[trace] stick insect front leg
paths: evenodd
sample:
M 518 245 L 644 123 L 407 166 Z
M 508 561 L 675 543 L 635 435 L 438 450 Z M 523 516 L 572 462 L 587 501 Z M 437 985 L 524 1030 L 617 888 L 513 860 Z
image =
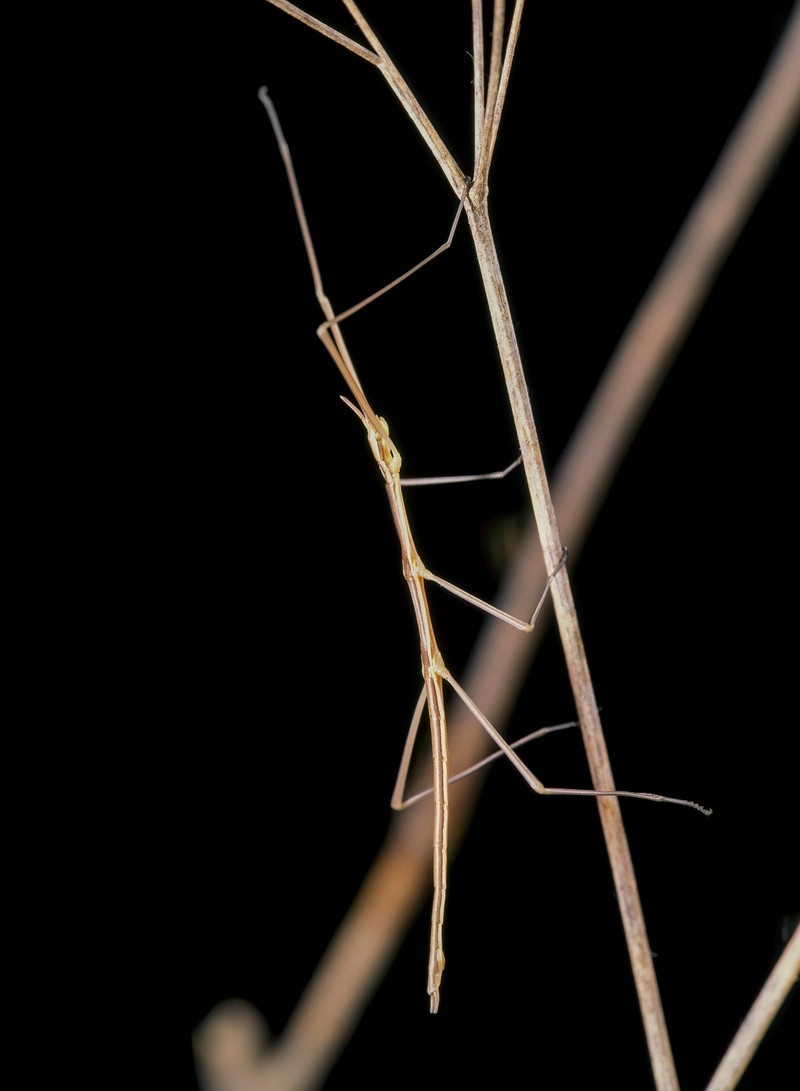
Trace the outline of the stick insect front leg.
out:
M 400 471 L 403 462 L 384 419 L 376 414 L 366 397 L 343 338 L 339 323 L 402 281 L 449 247 L 468 192 L 468 180 L 447 242 L 405 274 L 358 305 L 336 316 L 325 294 L 288 147 L 271 101 L 264 88 L 258 93 L 271 121 L 287 173 L 318 299 L 325 318 L 317 332 L 342 375 L 356 404 L 344 399 L 364 424 L 372 454 L 384 479 L 400 547 L 403 573 L 411 598 L 418 629 L 422 675 L 430 725 L 433 766 L 434 827 L 433 842 L 434 889 L 428 971 L 428 989 L 431 1012 L 437 1012 L 444 960 L 442 935 L 446 895 L 448 830 L 448 755 L 444 687 L 446 681 L 469 708 L 501 752 L 505 754 L 533 790 L 542 795 L 625 796 L 681 803 L 704 810 L 696 804 L 643 793 L 548 788 L 540 781 L 479 710 L 449 672 L 438 648 L 424 583 L 430 581 L 525 632 L 531 632 L 544 596 L 528 622 L 513 617 L 431 573 L 424 565 L 415 546 L 405 506 Z M 412 731 L 416 733 L 423 706 L 420 702 Z M 566 550 L 547 585 L 565 562 Z M 405 754 L 402 769 L 408 769 Z

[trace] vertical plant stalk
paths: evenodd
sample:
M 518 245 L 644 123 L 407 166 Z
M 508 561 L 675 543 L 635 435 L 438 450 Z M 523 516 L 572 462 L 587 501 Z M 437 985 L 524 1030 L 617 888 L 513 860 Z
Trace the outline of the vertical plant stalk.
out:
M 563 551 L 519 352 L 485 202 L 466 206 L 516 428 L 536 522 L 548 572 L 555 572 Z M 618 799 L 611 797 L 598 797 L 597 802 L 634 977 L 656 1086 L 661 1091 L 677 1091 L 678 1082 L 633 866 Z M 563 566 L 554 579 L 550 590 L 594 788 L 599 791 L 613 791 L 615 786 L 568 575 L 568 566 Z

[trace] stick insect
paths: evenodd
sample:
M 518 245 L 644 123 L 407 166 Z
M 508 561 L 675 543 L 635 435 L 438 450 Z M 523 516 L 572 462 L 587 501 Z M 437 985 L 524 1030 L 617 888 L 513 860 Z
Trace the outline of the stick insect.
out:
M 418 630 L 423 687 L 413 715 L 391 801 L 392 807 L 399 811 L 428 793 L 422 793 L 407 800 L 403 798 L 413 750 L 422 716 L 427 706 L 430 727 L 433 764 L 434 827 L 433 832 L 433 893 L 427 983 L 431 1013 L 437 1012 L 444 965 L 443 932 L 447 879 L 448 819 L 448 784 L 473 770 L 466 770 L 451 778 L 449 774 L 444 682 L 450 686 L 488 734 L 498 750 L 491 757 L 505 756 L 537 794 L 549 795 L 630 797 L 689 806 L 709 815 L 707 809 L 689 801 L 648 793 L 546 787 L 515 752 L 524 739 L 509 745 L 447 669 L 436 639 L 425 587 L 428 580 L 521 631 L 531 633 L 553 579 L 567 559 L 565 549 L 529 621 L 516 618 L 432 573 L 423 563 L 414 542 L 404 501 L 403 488 L 413 484 L 500 477 L 511 471 L 519 460 L 501 472 L 469 477 L 407 480 L 400 477 L 402 458 L 391 436 L 385 419 L 375 413 L 366 396 L 341 333 L 341 323 L 422 268 L 450 246 L 470 189 L 467 179 L 447 241 L 409 271 L 349 309 L 336 314 L 326 296 L 289 149 L 274 104 L 263 86 L 258 95 L 268 114 L 285 167 L 317 297 L 325 319 L 316 331 L 345 381 L 353 400 L 343 396 L 342 400 L 358 416 L 366 431 L 369 446 L 384 480 L 401 553 L 403 574 L 408 586 Z

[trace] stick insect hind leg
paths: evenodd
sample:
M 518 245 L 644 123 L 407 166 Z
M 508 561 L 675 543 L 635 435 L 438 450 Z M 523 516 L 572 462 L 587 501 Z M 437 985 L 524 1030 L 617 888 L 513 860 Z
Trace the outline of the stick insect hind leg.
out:
M 552 729 L 544 729 L 509 745 L 456 680 L 438 653 L 429 666 L 430 672 L 417 703 L 407 737 L 391 801 L 392 808 L 401 811 L 432 792 L 435 806 L 434 873 L 434 889 L 428 971 L 428 988 L 431 1012 L 437 1012 L 444 961 L 442 928 L 447 879 L 447 786 L 500 756 L 505 756 L 520 774 L 532 790 L 541 795 L 580 796 L 586 797 L 611 796 L 641 799 L 687 806 L 710 816 L 711 811 L 690 801 L 658 794 L 620 790 L 604 791 L 550 787 L 543 784 L 515 752 L 525 742 Z M 497 750 L 475 765 L 453 776 L 448 775 L 445 722 L 442 682 L 447 682 L 493 741 Z M 419 726 L 427 704 L 434 747 L 434 786 L 404 800 L 405 788 Z M 518 627 L 526 624 L 469 595 L 462 595 L 471 603 Z M 532 629 L 554 578 L 566 559 L 566 552 L 551 576 L 527 628 Z M 444 748 L 437 752 L 437 743 Z
M 577 725 L 577 721 L 540 729 L 510 743 L 500 734 L 451 674 L 441 661 L 436 668 L 439 676 L 450 685 L 461 701 L 487 733 L 497 748 L 492 754 L 466 769 L 448 778 L 450 784 L 469 775 L 490 762 L 504 755 L 538 795 L 611 796 L 669 803 L 691 808 L 709 816 L 712 811 L 694 802 L 661 794 L 620 790 L 606 791 L 560 788 L 545 786 L 515 752 L 522 745 L 546 734 Z M 392 809 L 402 810 L 431 793 L 432 789 L 426 789 L 407 799 L 403 797 L 420 722 L 427 703 L 427 690 L 423 687 L 413 714 L 391 800 Z M 551 575 L 529 622 L 524 622 L 440 579 L 429 573 L 425 576 L 493 616 L 525 631 L 532 631 L 549 592 L 553 580 L 566 562 L 567 552 L 566 547 L 559 563 Z
M 425 687 L 424 698 L 429 713 L 434 779 L 434 832 L 433 836 L 434 884 L 428 976 L 428 989 L 431 1012 L 437 1011 L 444 960 L 442 935 L 446 892 L 448 817 L 448 758 L 445 707 L 443 684 L 447 681 L 533 790 L 541 794 L 582 795 L 624 795 L 666 801 L 665 797 L 619 791 L 599 792 L 590 790 L 549 788 L 544 786 L 478 709 L 449 673 L 439 650 L 428 605 L 425 582 L 433 582 L 504 621 L 526 631 L 532 630 L 541 602 L 528 622 L 517 619 L 432 574 L 424 565 L 415 546 L 405 506 L 400 472 L 402 459 L 384 419 L 376 414 L 366 397 L 341 333 L 340 322 L 407 278 L 450 245 L 468 190 L 468 180 L 447 242 L 405 274 L 361 303 L 337 316 L 325 294 L 288 147 L 271 100 L 263 87 L 258 94 L 268 113 L 286 169 L 318 299 L 326 320 L 317 331 L 342 375 L 356 404 L 344 399 L 364 424 L 370 448 L 385 484 L 401 551 L 403 574 L 409 590 L 418 630 L 422 673 Z M 564 563 L 564 555 L 548 582 L 548 586 Z M 418 704 L 417 727 L 424 704 Z

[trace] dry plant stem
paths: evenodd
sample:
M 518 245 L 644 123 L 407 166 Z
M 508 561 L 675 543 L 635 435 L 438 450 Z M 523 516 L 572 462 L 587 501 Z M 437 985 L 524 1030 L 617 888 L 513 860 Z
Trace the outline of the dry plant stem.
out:
M 554 571 L 563 551 L 513 326 L 491 231 L 487 208 L 470 205 L 467 209 L 520 446 L 536 522 L 548 571 Z M 598 798 L 597 802 L 614 881 L 646 1035 L 655 1082 L 659 1091 L 679 1088 L 634 871 L 618 799 Z M 599 791 L 613 791 L 615 787 L 566 567 L 559 572 L 551 586 L 556 617 L 594 787 Z
M 480 154 L 477 158 L 473 188 L 475 203 L 480 206 L 485 206 L 488 181 L 488 174 L 493 154 L 510 76 L 511 67 L 520 30 L 523 0 L 517 0 L 512 17 L 499 76 L 495 76 L 495 58 L 493 53 L 489 103 L 492 108 L 486 112 L 482 142 L 480 146 Z M 494 37 L 501 36 L 495 18 Z M 497 97 L 492 101 L 494 93 Z
M 473 177 L 477 179 L 484 139 L 484 82 L 485 78 L 484 65 L 483 0 L 472 0 L 473 38 L 473 128 L 474 164 Z M 503 7 L 501 2 L 497 7 Z
M 595 449 L 594 436 L 608 429 L 606 413 L 620 425 L 613 432 L 624 438 L 626 408 L 633 428 L 640 416 L 632 411 L 639 400 L 646 406 L 652 392 L 645 380 L 634 398 L 622 396 L 622 386 L 648 357 L 662 366 L 651 370 L 653 390 L 701 305 L 715 276 L 795 126 L 800 108 L 800 6 L 796 6 L 786 33 L 765 78 L 691 212 L 617 354 L 618 367 L 609 368 L 609 379 L 583 433 L 590 448 Z M 476 209 L 473 189 L 472 205 L 467 207 L 517 428 L 538 529 L 549 565 L 561 549 L 543 471 L 514 336 L 505 302 L 486 210 Z M 618 801 L 612 797 L 597 799 L 617 891 L 657 1087 L 678 1086 Z M 566 571 L 553 581 L 553 598 L 595 788 L 602 791 L 614 786 L 569 587 Z M 568 462 L 567 493 L 576 502 L 570 486 L 582 480 L 584 489 L 604 492 L 608 478 L 597 477 L 597 466 L 611 473 L 618 459 L 595 457 L 591 473 Z
M 488 209 L 488 175 L 518 35 L 522 9 L 522 2 L 516 5 L 497 98 L 490 113 L 476 130 L 476 178 L 467 212 L 523 460 L 534 516 L 548 573 L 555 571 L 563 550 L 509 306 L 492 233 Z M 605 842 L 612 871 L 656 1085 L 659 1091 L 675 1091 L 679 1086 L 633 866 L 618 799 L 609 797 L 597 800 Z M 597 791 L 614 791 L 615 785 L 567 571 L 564 567 L 551 584 L 555 612 L 593 784 Z M 482 27 L 478 13 L 474 14 L 475 85 L 482 89 Z
M 499 115 L 497 103 L 499 91 L 504 52 L 503 43 L 505 19 L 505 2 L 497 2 L 494 7 L 492 34 L 492 43 L 488 86 L 486 92 L 486 104 L 484 120 L 485 127 L 485 118 L 493 118 Z M 480 179 L 485 173 L 486 169 L 481 161 L 475 163 L 474 177 Z M 484 126 L 484 135 L 480 141 L 476 143 L 476 147 L 480 147 L 483 157 L 483 150 L 490 142 L 487 138 Z M 513 29 L 509 45 L 514 42 Z M 518 12 L 521 16 L 521 7 Z
M 573 564 L 618 465 L 727 253 L 750 213 L 796 124 L 800 105 L 800 7 L 796 6 L 768 70 L 609 364 L 606 374 L 555 474 L 554 498 Z M 299 1091 L 320 1087 L 390 962 L 401 938 L 426 898 L 430 876 L 430 808 L 421 804 L 394 817 L 385 843 L 279 1041 L 263 1054 L 251 1007 L 246 1020 L 236 1002 L 223 1003 L 196 1032 L 195 1046 L 204 1087 L 212 1091 Z M 462 682 L 496 726 L 506 721 L 545 629 L 541 622 L 526 641 L 516 640 L 504 625 L 486 625 L 478 641 Z M 519 613 L 542 585 L 545 570 L 536 534 L 532 528 L 521 543 L 501 589 L 498 604 L 510 613 Z M 473 730 L 468 712 L 456 709 L 450 716 L 450 750 L 454 768 L 466 767 L 485 755 L 486 746 Z M 456 846 L 466 828 L 481 781 L 473 776 L 451 795 L 451 846 Z M 246 1069 L 226 1052 L 226 1043 L 240 1032 L 246 1033 L 254 1059 Z M 767 1016 L 757 1025 L 748 1019 L 752 1044 L 763 1034 Z M 797 933 L 791 943 L 797 974 Z M 711 1083 L 708 1091 L 718 1091 L 725 1084 Z M 686 290 L 676 294 L 677 283 L 686 284 Z M 270 0 L 286 11 L 293 6 Z M 237 1057 L 244 1051 L 237 1037 Z
M 751 1009 L 739 1028 L 724 1057 L 707 1087 L 707 1091 L 733 1091 L 740 1079 L 771 1022 L 800 976 L 800 924 L 796 929 L 769 976 Z

